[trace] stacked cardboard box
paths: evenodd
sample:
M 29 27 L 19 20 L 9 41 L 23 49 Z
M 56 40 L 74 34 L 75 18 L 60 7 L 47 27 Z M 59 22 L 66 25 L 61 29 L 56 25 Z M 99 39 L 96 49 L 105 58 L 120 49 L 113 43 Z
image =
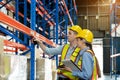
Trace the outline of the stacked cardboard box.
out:
M 4 51 L 4 39 L 2 38 L 0 38 L 0 53 L 1 55 Z
M 52 68 L 52 80 L 57 80 L 57 75 L 56 64 L 56 60 L 52 60 L 51 64 Z
M 36 62 L 36 80 L 57 80 L 57 76 L 56 65 L 56 61 L 54 60 L 47 59 L 43 58 L 39 58 L 39 60 L 37 57 Z M 27 74 L 27 80 L 30 80 L 30 60 L 29 58 L 27 62 L 29 63 L 27 63 L 28 69 L 27 67 L 28 71 L 27 69 L 28 76 Z
M 39 80 L 52 80 L 52 73 L 51 64 L 51 60 L 47 59 L 43 59 L 45 58 L 41 59 L 37 59 L 36 62 L 36 79 Z

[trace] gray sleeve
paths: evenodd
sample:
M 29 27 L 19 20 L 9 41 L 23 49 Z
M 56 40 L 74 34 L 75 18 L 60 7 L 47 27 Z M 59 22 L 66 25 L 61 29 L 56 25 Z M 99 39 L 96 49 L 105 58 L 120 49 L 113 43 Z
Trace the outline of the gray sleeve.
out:
M 63 46 L 61 46 L 54 48 L 50 48 L 46 47 L 45 52 L 46 53 L 51 55 L 55 55 L 59 54 L 60 55 L 62 51 Z

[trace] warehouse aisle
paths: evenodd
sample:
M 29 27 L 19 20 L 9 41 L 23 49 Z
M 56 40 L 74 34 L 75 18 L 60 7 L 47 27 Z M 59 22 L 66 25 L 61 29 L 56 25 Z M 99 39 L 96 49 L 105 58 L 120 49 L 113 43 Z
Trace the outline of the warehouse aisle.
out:
M 107 75 L 108 74 L 104 75 L 103 72 L 103 44 L 102 39 L 95 39 L 93 43 L 93 49 L 95 53 L 95 54 L 98 59 L 100 66 L 101 71 L 102 73 L 102 77 L 97 80 L 115 80 L 115 76 L 113 74 L 112 78 L 109 74 Z M 117 80 L 120 80 L 120 78 L 117 78 Z

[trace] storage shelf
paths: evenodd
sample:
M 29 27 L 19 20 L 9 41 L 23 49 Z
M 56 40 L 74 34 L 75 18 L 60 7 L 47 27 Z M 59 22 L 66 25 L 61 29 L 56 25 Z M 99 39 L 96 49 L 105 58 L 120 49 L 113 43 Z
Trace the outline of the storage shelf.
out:
M 119 22 L 120 19 L 118 13 L 119 15 L 120 6 L 119 8 L 119 3 L 116 1 L 115 3 L 111 3 L 110 8 L 110 30 L 111 28 L 110 33 L 110 38 L 111 42 L 110 45 L 111 43 L 110 48 L 111 46 L 110 51 L 111 51 L 110 56 L 110 74 L 112 78 L 113 74 L 115 76 L 115 80 L 119 80 L 117 78 L 118 75 L 120 75 L 119 71 L 120 73 L 120 62 L 119 57 L 120 53 L 119 55 L 120 51 L 120 48 L 119 50 L 120 42 L 119 44 L 120 37 L 119 32 L 120 20 Z
M 31 29 L 17 21 L 8 16 L 1 12 L 0 13 L 1 17 L 0 15 L 0 22 L 1 22 L 10 26 L 11 27 L 12 27 L 28 35 L 32 37 L 38 38 L 44 42 L 45 42 L 50 45 L 54 47 L 55 47 L 55 43 L 54 43 L 43 36 Z
M 74 20 L 78 18 L 74 15 L 77 15 L 77 9 L 76 5 L 75 0 L 70 0 L 72 1 L 66 0 L 28 0 L 15 0 L 15 8 L 8 3 L 12 1 L 13 0 L 8 0 L 8 2 L 1 1 L 0 4 L 5 6 L 7 10 L 8 10 L 14 13 L 14 19 L 1 12 L 0 13 L 0 22 L 7 25 L 9 27 L 11 27 L 15 29 L 15 33 L 14 31 L 13 33 L 14 38 L 18 37 L 15 42 L 7 41 L 9 40 L 4 40 L 4 44 L 7 46 L 11 47 L 16 48 L 16 50 L 4 49 L 6 51 L 17 52 L 17 49 L 26 50 L 27 50 L 24 54 L 28 53 L 28 52 L 32 53 L 29 55 L 31 56 L 30 63 L 30 80 L 35 80 L 35 44 L 33 44 L 30 40 L 33 38 L 38 38 L 44 42 L 51 47 L 56 47 L 56 44 L 60 44 L 61 45 L 65 43 L 67 43 L 67 26 L 77 24 Z M 25 44 L 21 44 L 17 43 L 18 41 L 19 35 L 22 33 L 24 39 L 23 40 L 23 41 Z M 56 55 L 56 62 L 57 62 L 58 62 L 58 58 Z M 8 33 L 7 35 L 8 35 L 12 34 L 12 33 Z M 29 45 L 24 45 L 29 43 Z M 59 63 L 57 63 L 55 64 L 57 65 Z M 29 39 L 29 42 L 28 40 L 26 39 Z M 7 33 L 7 31 L 5 32 Z M 21 39 L 20 42 L 21 43 Z M 21 10 L 23 11 L 20 11 Z M 59 39 L 61 40 L 58 40 Z

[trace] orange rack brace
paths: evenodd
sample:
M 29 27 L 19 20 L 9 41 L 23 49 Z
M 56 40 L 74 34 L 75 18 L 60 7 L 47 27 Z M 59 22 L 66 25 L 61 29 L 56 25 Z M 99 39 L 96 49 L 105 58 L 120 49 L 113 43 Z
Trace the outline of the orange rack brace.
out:
M 5 7 L 12 12 L 15 13 L 15 8 L 12 6 L 8 4 L 6 4 Z M 25 17 L 24 16 L 22 13 L 18 12 L 18 13 L 21 17 Z M 3 1 L 1 2 L 0 3 L 2 5 L 6 3 Z M 27 18 L 28 22 L 29 21 L 31 20 Z
M 36 10 L 40 16 L 41 14 L 42 18 L 44 15 L 37 7 Z M 52 22 L 48 21 L 48 22 L 50 26 L 54 26 L 54 24 Z M 45 17 L 45 20 L 47 20 L 49 19 Z M 28 0 L 29 3 L 32 3 L 30 2 L 32 1 Z
M 69 13 L 69 11 L 64 0 L 62 0 L 64 8 L 66 9 L 66 12 L 70 21 L 71 25 L 74 25 L 71 17 Z
M 43 13 L 44 14 L 49 18 L 50 18 L 53 19 L 52 18 L 46 10 L 41 6 L 39 6 L 41 10 Z M 39 4 L 42 5 L 44 4 L 40 1 L 36 0 L 37 3 L 41 3 Z M 54 26 L 55 24 L 52 20 L 53 23 Z
M 35 31 L 31 29 L 19 22 L 15 20 L 1 12 L 0 13 L 0 22 L 1 22 L 10 26 L 28 35 L 33 37 L 38 38 L 44 42 L 54 47 L 57 45 L 51 41 L 40 34 Z
M 17 50 L 8 49 L 4 49 L 4 51 L 9 52 L 17 52 Z
M 78 13 L 77 8 L 75 0 L 73 0 L 74 7 L 76 12 L 77 15 Z
M 27 48 L 27 47 L 21 44 L 13 42 L 12 41 L 4 40 L 4 45 L 7 46 L 20 49 L 22 50 L 26 50 Z
M 6 4 L 5 7 L 12 12 L 15 13 L 15 8 L 12 6 L 8 4 Z M 22 13 L 18 12 L 19 15 L 24 18 L 24 15 Z M 0 3 L 2 5 L 6 3 L 3 1 L 1 2 Z M 27 21 L 30 22 L 30 20 L 31 19 L 27 18 Z M 42 32 L 44 30 L 40 27 L 39 27 Z M 44 33 L 48 35 L 48 33 L 46 32 Z

